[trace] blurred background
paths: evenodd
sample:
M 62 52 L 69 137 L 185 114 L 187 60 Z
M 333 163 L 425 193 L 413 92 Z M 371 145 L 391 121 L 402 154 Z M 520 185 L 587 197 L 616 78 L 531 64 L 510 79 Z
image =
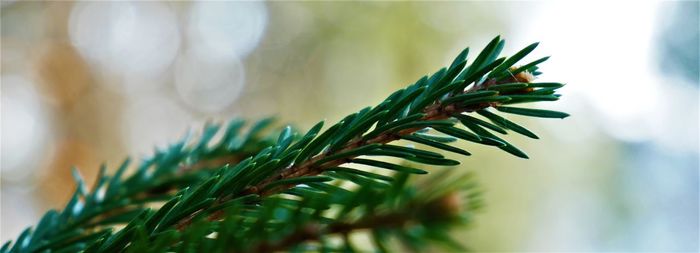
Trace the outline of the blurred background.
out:
M 526 120 L 522 123 L 543 137 L 538 142 L 514 135 L 509 139 L 529 153 L 531 160 L 521 160 L 497 150 L 465 144 L 475 155 L 463 160 L 463 169 L 475 172 L 485 191 L 487 206 L 470 230 L 459 233 L 459 239 L 477 251 L 698 251 L 699 225 L 698 53 L 698 2 L 380 2 L 96 2 L 91 1 L 65 2 L 1 1 L 1 103 L 2 110 L 1 183 L 1 241 L 12 239 L 50 208 L 61 208 L 75 188 L 69 172 L 73 164 L 91 181 L 102 161 L 112 168 L 126 156 L 141 157 L 181 136 L 189 129 L 198 129 L 206 122 L 223 122 L 234 117 L 257 118 L 272 115 L 306 129 L 321 118 L 333 121 L 366 106 L 375 104 L 393 91 L 445 65 L 466 45 L 476 53 L 498 33 L 508 41 L 504 53 L 511 54 L 534 41 L 542 41 L 530 60 L 549 54 L 553 57 L 542 66 L 541 80 L 565 82 L 562 101 L 538 106 L 571 112 L 566 120 Z

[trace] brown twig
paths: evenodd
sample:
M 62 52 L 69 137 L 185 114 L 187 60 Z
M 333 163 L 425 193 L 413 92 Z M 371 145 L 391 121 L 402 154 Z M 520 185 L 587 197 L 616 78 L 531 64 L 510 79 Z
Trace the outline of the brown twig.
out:
M 263 253 L 284 251 L 290 247 L 306 241 L 318 241 L 322 236 L 333 235 L 349 235 L 352 231 L 377 228 L 400 228 L 404 226 L 409 222 L 415 219 L 415 213 L 402 213 L 396 212 L 381 215 L 373 216 L 351 223 L 335 223 L 324 227 L 317 224 L 308 224 L 298 229 L 276 243 L 264 242 L 252 248 L 251 252 L 258 252 Z

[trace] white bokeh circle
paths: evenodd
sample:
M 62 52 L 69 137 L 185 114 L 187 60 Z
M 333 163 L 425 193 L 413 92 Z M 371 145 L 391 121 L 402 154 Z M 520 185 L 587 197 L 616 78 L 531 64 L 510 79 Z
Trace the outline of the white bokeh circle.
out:
M 87 1 L 76 3 L 71 12 L 69 22 L 69 34 L 71 42 L 81 55 L 91 62 L 102 72 L 121 80 L 115 88 L 119 91 L 128 92 L 141 91 L 153 82 L 148 81 L 136 82 L 129 82 L 133 80 L 141 80 L 160 77 L 171 65 L 178 53 L 180 45 L 180 34 L 176 15 L 167 4 L 156 2 L 94 2 Z M 104 82 L 110 84 L 116 82 Z
M 1 102 L 2 118 L 1 122 L 2 132 L 0 158 L 2 162 L 2 180 L 21 181 L 28 180 L 38 167 L 38 163 L 44 160 L 48 152 L 47 147 L 49 143 L 48 137 L 49 129 L 47 124 L 46 113 L 42 107 L 40 98 L 31 81 L 21 76 L 13 75 L 3 75 L 1 79 L 2 85 Z
M 242 62 L 237 57 L 227 58 L 204 58 L 188 55 L 180 57 L 175 68 L 175 86 L 178 94 L 187 105 L 199 111 L 208 112 L 217 112 L 226 108 L 234 102 L 240 95 L 245 85 L 245 69 Z
M 187 28 L 189 40 L 191 41 L 191 50 L 200 57 L 215 58 L 244 58 L 258 45 L 265 31 L 268 18 L 267 9 L 264 2 L 253 1 L 219 2 L 197 2 L 193 4 L 188 17 L 188 24 Z

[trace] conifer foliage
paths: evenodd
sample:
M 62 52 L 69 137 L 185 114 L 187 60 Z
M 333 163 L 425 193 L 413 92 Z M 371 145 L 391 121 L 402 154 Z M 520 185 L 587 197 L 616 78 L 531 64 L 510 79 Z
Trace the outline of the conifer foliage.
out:
M 288 127 L 270 131 L 271 118 L 249 124 L 237 119 L 224 126 L 207 125 L 198 139 L 186 138 L 146 159 L 132 169 L 129 158 L 109 176 L 104 165 L 95 183 L 88 189 L 76 170 L 77 190 L 62 211 L 51 210 L 34 226 L 21 233 L 14 242 L 6 242 L 0 252 L 194 252 L 357 251 L 358 241 L 367 240 L 375 251 L 391 251 L 396 245 L 416 251 L 433 244 L 463 251 L 464 243 L 449 237 L 451 228 L 468 224 L 481 203 L 479 191 L 469 173 L 458 176 L 434 168 L 460 165 L 452 156 L 471 156 L 470 152 L 454 145 L 457 141 L 492 146 L 518 157 L 527 158 L 525 153 L 501 137 L 511 131 L 538 140 L 537 135 L 507 118 L 511 115 L 546 118 L 566 118 L 567 113 L 521 107 L 528 103 L 559 100 L 560 95 L 555 93 L 564 84 L 534 81 L 540 73 L 538 67 L 547 57 L 523 64 L 521 60 L 536 48 L 537 42 L 508 57 L 499 57 L 505 42 L 496 36 L 468 65 L 469 48 L 462 51 L 450 65 L 390 95 L 379 104 L 349 115 L 334 124 L 318 123 L 305 133 Z M 417 176 L 430 171 L 437 176 Z

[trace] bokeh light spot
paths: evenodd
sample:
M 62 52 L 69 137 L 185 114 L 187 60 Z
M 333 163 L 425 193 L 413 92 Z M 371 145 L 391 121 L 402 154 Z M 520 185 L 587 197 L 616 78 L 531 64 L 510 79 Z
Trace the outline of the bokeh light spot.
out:
M 1 145 L 2 176 L 2 180 L 21 181 L 27 180 L 33 174 L 37 164 L 42 161 L 46 154 L 48 131 L 44 112 L 41 106 L 40 98 L 31 82 L 23 77 L 14 75 L 3 75 L 1 79 L 2 85 L 1 99 L 2 103 L 2 132 L 11 134 L 2 134 Z
M 84 57 L 91 61 L 104 73 L 121 77 L 122 81 L 115 87 L 117 91 L 126 92 L 134 92 L 141 91 L 152 82 L 128 82 L 133 79 L 143 79 L 147 77 L 157 77 L 166 71 L 177 55 L 180 44 L 180 36 L 176 16 L 168 6 L 162 3 L 154 2 L 128 2 L 78 2 L 72 10 L 69 23 L 69 33 L 72 43 Z
M 223 110 L 233 103 L 240 95 L 245 83 L 245 70 L 242 62 L 235 57 L 224 59 L 199 58 L 185 55 L 178 61 L 175 72 L 175 84 L 177 92 L 187 105 L 197 110 L 207 112 L 215 112 Z
M 248 55 L 259 43 L 264 33 L 267 22 L 267 8 L 263 2 L 198 2 L 191 8 L 188 23 L 188 35 L 192 43 L 192 50 L 201 57 L 216 58 L 242 58 Z

